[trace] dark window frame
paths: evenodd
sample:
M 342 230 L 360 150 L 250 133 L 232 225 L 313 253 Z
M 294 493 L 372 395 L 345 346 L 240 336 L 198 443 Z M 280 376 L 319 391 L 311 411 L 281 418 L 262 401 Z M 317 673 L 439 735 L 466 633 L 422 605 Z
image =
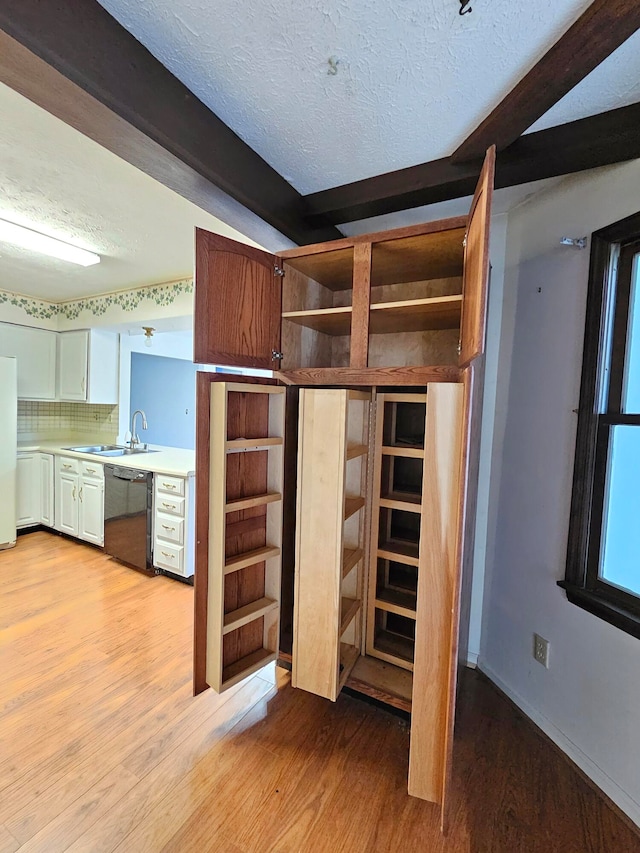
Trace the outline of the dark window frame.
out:
M 568 600 L 640 639 L 640 597 L 608 583 L 599 577 L 600 552 L 609 442 L 612 427 L 619 424 L 640 425 L 640 415 L 622 415 L 621 404 L 628 326 L 629 305 L 633 256 L 640 251 L 640 212 L 592 234 L 583 359 L 565 579 L 558 584 L 566 591 Z

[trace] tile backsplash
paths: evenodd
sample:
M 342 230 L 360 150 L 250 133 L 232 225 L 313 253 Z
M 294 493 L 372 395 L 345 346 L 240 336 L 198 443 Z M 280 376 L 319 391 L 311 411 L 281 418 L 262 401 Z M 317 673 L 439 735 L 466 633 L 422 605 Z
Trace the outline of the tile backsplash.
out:
M 49 438 L 53 439 L 71 434 L 101 437 L 114 441 L 118 432 L 118 406 L 67 402 L 47 402 L 18 400 L 17 422 L 18 440 L 45 439 Z

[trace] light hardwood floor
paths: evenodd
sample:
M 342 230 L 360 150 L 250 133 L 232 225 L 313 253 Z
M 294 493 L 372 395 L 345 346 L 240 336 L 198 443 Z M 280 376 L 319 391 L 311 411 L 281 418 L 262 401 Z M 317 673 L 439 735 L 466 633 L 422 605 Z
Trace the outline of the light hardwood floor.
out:
M 15 550 L 0 554 L 0 853 L 43 851 L 146 853 L 262 853 L 266 851 L 422 851 L 426 853 L 599 853 L 640 851 L 638 839 L 489 685 L 472 673 L 463 680 L 454 764 L 452 827 L 447 840 L 439 836 L 437 807 L 406 796 L 409 730 L 401 720 L 345 695 L 334 704 L 290 687 L 288 673 L 263 673 L 219 698 L 210 690 L 195 699 L 191 696 L 192 588 L 162 577 L 150 578 L 118 565 L 93 548 L 41 532 L 21 537 Z

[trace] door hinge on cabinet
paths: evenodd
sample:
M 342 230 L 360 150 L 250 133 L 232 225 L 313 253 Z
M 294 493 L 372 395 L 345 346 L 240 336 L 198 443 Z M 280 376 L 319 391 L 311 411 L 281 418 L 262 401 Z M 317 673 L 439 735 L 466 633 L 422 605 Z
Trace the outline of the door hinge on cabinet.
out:
M 274 267 L 274 273 L 275 275 L 280 277 L 284 277 L 285 273 L 285 272 L 284 268 L 280 267 L 276 264 Z
M 464 237 L 463 240 L 463 248 L 465 248 L 466 250 L 467 242 L 468 232 L 466 232 Z
M 462 347 L 461 340 L 459 340 L 457 346 L 457 355 L 459 356 L 461 355 Z
M 274 349 L 272 351 L 272 359 L 273 361 L 277 360 L 281 360 L 285 357 L 284 356 L 283 352 L 278 351 Z

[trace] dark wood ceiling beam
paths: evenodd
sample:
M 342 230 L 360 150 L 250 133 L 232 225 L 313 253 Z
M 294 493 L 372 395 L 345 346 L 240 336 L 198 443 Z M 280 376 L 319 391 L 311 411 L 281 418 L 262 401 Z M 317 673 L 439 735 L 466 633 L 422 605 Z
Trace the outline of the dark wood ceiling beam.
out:
M 524 135 L 497 156 L 495 185 L 498 189 L 630 160 L 640 157 L 640 103 L 534 133 Z M 310 220 L 336 224 L 349 222 L 452 199 L 472 195 L 481 169 L 482 159 L 464 164 L 452 163 L 450 159 L 442 159 L 367 179 L 309 195 L 304 198 Z
M 640 28 L 640 3 L 636 0 L 595 0 L 566 32 L 458 148 L 451 157 L 452 163 L 461 163 L 479 158 L 492 144 L 496 144 L 498 152 L 505 149 L 517 139 L 556 103 Z
M 44 3 L 39 0 L 0 0 L 0 29 L 139 131 L 193 169 L 201 176 L 297 243 L 307 243 L 343 236 L 332 226 L 315 228 L 303 219 L 301 196 L 294 188 L 200 101 L 145 48 L 94 0 L 66 0 L 62 3 Z

